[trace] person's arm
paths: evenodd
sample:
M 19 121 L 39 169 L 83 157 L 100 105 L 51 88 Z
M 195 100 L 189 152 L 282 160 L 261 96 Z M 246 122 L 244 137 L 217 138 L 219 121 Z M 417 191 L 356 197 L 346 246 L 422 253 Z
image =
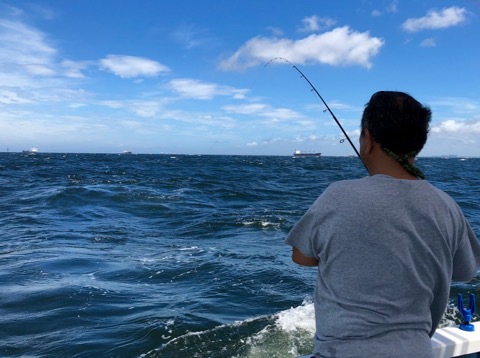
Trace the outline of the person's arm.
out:
M 313 257 L 309 257 L 304 255 L 300 250 L 293 246 L 292 249 L 292 261 L 296 263 L 297 264 L 304 266 L 318 266 L 319 260 Z
M 480 266 L 480 244 L 470 225 L 466 221 L 466 238 L 462 241 L 453 258 L 453 266 L 452 279 L 453 281 L 468 282 L 474 278 Z

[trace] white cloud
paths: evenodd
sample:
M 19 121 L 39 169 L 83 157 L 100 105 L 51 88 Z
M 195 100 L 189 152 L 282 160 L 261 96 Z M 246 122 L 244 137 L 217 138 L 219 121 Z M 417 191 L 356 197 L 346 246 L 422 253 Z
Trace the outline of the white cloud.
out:
M 231 113 L 250 115 L 253 114 L 258 114 L 263 112 L 268 108 L 269 108 L 267 105 L 259 103 L 252 103 L 254 104 L 249 104 L 224 106 L 223 109 Z
M 30 74 L 38 76 L 53 76 L 55 75 L 55 71 L 49 66 L 41 64 L 25 64 L 24 67 Z
M 432 126 L 428 141 L 425 150 L 425 155 L 438 155 L 451 154 L 471 156 L 480 156 L 480 143 L 479 139 L 480 129 L 480 119 L 470 120 L 464 120 L 456 118 L 442 121 Z
M 87 105 L 86 103 L 77 103 L 73 102 L 69 104 L 68 103 L 68 108 L 76 109 L 84 107 L 88 106 Z
M 428 11 L 427 15 L 419 18 L 410 18 L 405 21 L 402 25 L 403 29 L 410 32 L 415 32 L 427 29 L 440 29 L 455 26 L 465 21 L 466 21 L 467 9 L 453 6 L 452 7 L 446 8 L 439 11 L 432 10 Z
M 233 105 L 221 107 L 221 108 L 229 113 L 232 113 L 246 115 L 254 115 L 267 118 L 274 122 L 292 120 L 301 118 L 302 116 L 298 113 L 290 109 L 284 108 L 273 108 L 267 105 L 258 103 L 252 104 Z
M 50 75 L 55 74 L 53 67 L 55 58 L 57 51 L 47 42 L 46 37 L 43 33 L 19 21 L 0 19 L 0 73 L 7 72 L 11 74 L 26 72 L 35 75 Z
M 384 10 L 385 13 L 397 13 L 398 11 L 398 0 L 395 0 L 388 4 L 387 4 Z M 372 16 L 379 16 L 383 15 L 383 11 L 382 10 L 376 9 L 374 9 L 371 13 Z
M 316 32 L 322 29 L 329 28 L 335 25 L 336 21 L 330 18 L 324 17 L 318 17 L 317 15 L 313 15 L 313 16 L 306 17 L 302 19 L 302 23 L 303 25 L 299 30 L 299 31 L 304 32 Z
M 52 20 L 56 18 L 57 18 L 57 14 L 55 11 L 48 7 L 41 5 L 30 3 L 27 7 L 34 12 L 36 16 L 40 16 L 40 18 L 47 20 Z
M 83 78 L 85 77 L 82 72 L 82 70 L 86 69 L 89 65 L 90 63 L 86 61 L 77 61 L 65 60 L 61 62 L 62 69 L 63 67 L 63 72 L 66 77 L 75 78 Z
M 371 68 L 371 58 L 377 54 L 384 43 L 383 39 L 370 36 L 368 32 L 361 33 L 352 30 L 347 26 L 343 26 L 321 34 L 313 34 L 305 38 L 298 40 L 257 37 L 251 39 L 239 48 L 235 54 L 220 63 L 220 68 L 224 70 L 241 70 L 263 64 L 276 57 L 283 57 L 294 63 L 314 62 L 336 66 L 344 66 L 357 65 Z
M 300 114 L 290 109 L 284 108 L 275 108 L 277 109 L 272 109 L 264 112 L 262 115 L 269 118 L 275 123 L 279 121 L 291 121 L 295 119 L 295 118 L 299 119 L 297 118 L 303 117 Z
M 34 77 L 58 77 L 63 76 L 71 78 L 84 78 L 82 71 L 93 63 L 86 61 L 57 60 L 58 51 L 50 44 L 46 35 L 42 32 L 18 20 L 0 18 L 0 78 L 8 83 L 15 83 L 19 86 L 29 85 L 37 87 Z M 167 67 L 155 61 L 141 57 L 114 55 L 110 55 L 100 61 L 101 67 L 121 77 L 155 76 L 163 72 L 170 71 Z
M 474 121 L 462 121 L 451 119 L 442 121 L 442 122 L 432 127 L 431 132 L 436 133 L 442 133 L 471 135 L 475 134 L 476 135 L 480 134 L 480 120 Z
M 0 87 L 0 103 L 7 104 L 19 104 L 32 103 L 31 99 L 27 99 L 28 95 L 25 95 L 21 96 L 19 92 L 8 87 Z
M 173 39 L 181 44 L 185 49 L 189 50 L 194 48 L 211 46 L 216 44 L 216 40 L 209 35 L 207 30 L 197 25 L 189 24 L 184 24 L 174 31 L 172 34 Z
M 440 113 L 444 113 L 448 111 L 453 111 L 454 114 L 457 115 L 461 114 L 462 116 L 467 115 L 472 116 L 476 116 L 480 111 L 480 101 L 467 98 L 451 97 L 443 97 L 433 100 L 429 103 L 432 107 L 443 107 L 437 111 Z M 436 113 L 436 111 L 433 112 Z
M 394 13 L 398 12 L 398 0 L 394 0 L 387 6 L 387 10 L 386 11 L 390 13 Z
M 134 112 L 134 113 L 140 117 L 149 118 L 156 116 L 160 111 L 163 107 L 163 104 L 158 101 L 151 100 L 149 101 L 135 101 L 129 105 L 129 109 Z
M 106 101 L 101 101 L 99 104 L 106 106 L 113 109 L 119 109 L 124 108 L 124 104 L 123 103 L 119 101 L 108 100 Z
M 316 126 L 316 122 L 291 109 L 285 108 L 275 108 L 269 105 L 258 103 L 249 103 L 251 104 L 231 105 L 221 107 L 225 112 L 240 115 L 248 116 L 251 118 L 255 118 L 258 124 L 269 127 L 274 127 L 278 130 L 282 128 L 287 131 L 291 131 L 292 127 L 301 128 L 304 130 L 310 130 Z
M 236 99 L 244 99 L 248 90 L 246 89 L 238 89 L 228 86 L 224 86 L 213 83 L 204 82 L 192 79 L 177 79 L 170 81 L 169 85 L 172 90 L 178 93 L 182 97 L 206 100 L 211 99 L 217 96 L 230 96 Z
M 267 29 L 271 32 L 273 36 L 279 37 L 283 35 L 283 31 L 279 28 L 271 26 L 267 27 Z
M 146 100 L 138 99 L 122 101 L 114 100 L 109 100 L 99 101 L 98 105 L 104 106 L 113 109 L 120 110 L 125 110 L 136 115 L 136 116 L 144 118 L 149 118 L 158 117 L 165 111 L 165 107 L 167 103 L 171 100 L 167 98 L 155 98 Z
M 331 100 L 329 104 L 330 109 L 335 109 L 344 111 L 357 112 L 363 112 L 363 108 L 356 107 L 349 104 L 344 103 L 340 102 L 337 100 Z
M 43 102 L 67 100 L 84 97 L 82 91 L 73 91 L 68 89 L 69 85 L 67 77 L 74 78 L 83 78 L 82 70 L 87 67 L 87 63 L 68 61 L 59 62 L 57 49 L 53 47 L 45 34 L 15 18 L 6 20 L 0 17 L 0 83 L 9 84 L 8 93 L 3 92 L 2 102 L 13 104 L 29 104 Z
M 146 58 L 140 57 L 120 55 L 108 55 L 107 57 L 100 60 L 100 64 L 102 68 L 111 72 L 120 77 L 124 78 L 143 77 L 141 76 L 149 77 L 156 76 L 164 72 L 170 72 L 169 68 L 155 61 Z
M 431 38 L 426 38 L 428 39 L 424 39 L 420 44 L 420 46 L 425 47 L 434 47 L 436 46 L 436 42 L 435 39 Z

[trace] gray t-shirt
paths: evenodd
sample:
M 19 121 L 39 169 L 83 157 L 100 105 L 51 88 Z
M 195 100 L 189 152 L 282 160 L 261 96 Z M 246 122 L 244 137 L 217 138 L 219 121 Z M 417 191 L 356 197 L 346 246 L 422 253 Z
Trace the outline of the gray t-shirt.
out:
M 315 294 L 316 333 L 314 340 L 314 351 L 320 357 L 428 357 L 432 356 L 429 336 L 433 334 L 445 310 L 448 300 L 451 280 L 468 281 L 473 278 L 480 263 L 480 245 L 460 209 L 452 198 L 426 181 L 397 179 L 384 175 L 375 175 L 356 180 L 340 181 L 329 186 L 308 210 L 287 236 L 285 242 L 299 249 L 305 256 L 318 258 L 319 262 Z

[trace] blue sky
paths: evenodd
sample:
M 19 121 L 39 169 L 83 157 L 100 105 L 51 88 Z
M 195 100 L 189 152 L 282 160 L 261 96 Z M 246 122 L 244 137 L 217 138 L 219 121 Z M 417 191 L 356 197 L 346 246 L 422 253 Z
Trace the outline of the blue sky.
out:
M 354 143 L 358 144 L 359 122 L 364 105 L 376 90 L 404 90 L 433 109 L 430 139 L 421 155 L 441 155 L 480 156 L 480 0 L 373 1 L 355 0 L 348 1 L 190 0 L 168 1 L 146 0 L 118 0 L 84 1 L 78 0 L 0 1 L 0 151 L 18 151 L 38 146 L 40 152 L 87 152 L 118 153 L 126 149 L 138 153 L 221 154 L 288 155 L 295 150 L 320 151 L 324 155 L 352 155 L 353 151 L 318 98 L 287 62 L 275 61 L 265 66 L 272 58 L 283 57 L 297 65 L 315 86 L 340 121 Z

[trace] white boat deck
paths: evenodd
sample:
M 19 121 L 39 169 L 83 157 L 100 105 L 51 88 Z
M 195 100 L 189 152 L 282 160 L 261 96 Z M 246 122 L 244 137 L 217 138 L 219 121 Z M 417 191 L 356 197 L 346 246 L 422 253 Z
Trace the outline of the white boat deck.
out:
M 480 331 L 480 321 L 471 323 L 475 326 L 475 330 L 471 332 L 459 329 L 458 326 L 441 328 L 437 330 L 431 340 L 434 357 L 437 358 L 463 357 L 474 358 L 480 357 Z M 312 357 L 309 355 L 305 355 L 297 358 L 307 358 Z
M 475 353 L 480 352 L 480 322 L 474 322 L 475 330 L 472 332 L 465 331 L 458 328 L 458 326 L 454 327 L 449 327 L 438 329 L 431 340 L 435 358 L 458 357 L 473 354 L 472 357 L 476 357 Z

